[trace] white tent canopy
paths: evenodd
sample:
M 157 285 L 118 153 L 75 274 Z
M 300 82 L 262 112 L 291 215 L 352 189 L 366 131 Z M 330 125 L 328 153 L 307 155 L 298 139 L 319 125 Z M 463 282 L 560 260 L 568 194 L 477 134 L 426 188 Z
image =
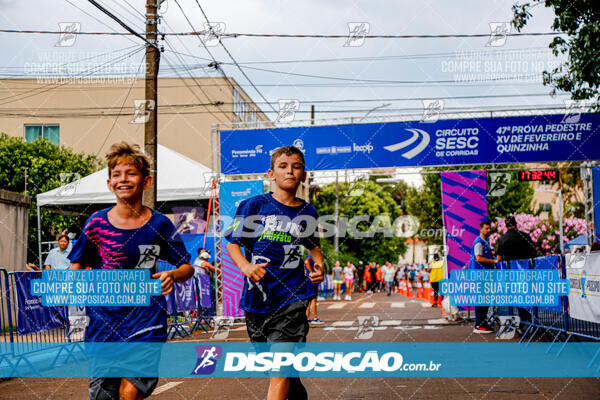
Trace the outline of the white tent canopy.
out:
M 172 201 L 210 198 L 210 180 L 213 174 L 208 167 L 168 148 L 159 144 L 157 149 L 158 155 L 158 174 L 157 201 Z M 106 182 L 108 178 L 108 169 L 106 168 L 71 183 L 37 195 L 37 207 L 50 206 L 90 204 L 108 204 L 116 202 L 115 195 L 109 191 Z

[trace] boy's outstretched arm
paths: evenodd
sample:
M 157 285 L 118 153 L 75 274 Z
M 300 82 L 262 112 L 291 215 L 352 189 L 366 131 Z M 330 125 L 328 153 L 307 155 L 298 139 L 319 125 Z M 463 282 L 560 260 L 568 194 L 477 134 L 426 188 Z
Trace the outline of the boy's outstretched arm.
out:
M 257 282 L 263 279 L 266 273 L 265 268 L 269 263 L 251 264 L 244 256 L 239 245 L 230 242 L 227 246 L 228 253 L 234 262 L 243 273 L 247 277 L 254 282 Z
M 324 279 L 323 255 L 320 247 L 317 246 L 309 250 L 310 256 L 314 263 L 315 269 L 309 273 L 309 277 L 312 283 L 315 284 L 321 283 Z
M 168 294 L 172 291 L 174 283 L 180 283 L 186 281 L 193 276 L 195 271 L 193 267 L 189 264 L 182 264 L 177 268 L 173 270 L 160 272 L 152 275 L 152 279 L 160 279 L 161 285 L 162 295 Z

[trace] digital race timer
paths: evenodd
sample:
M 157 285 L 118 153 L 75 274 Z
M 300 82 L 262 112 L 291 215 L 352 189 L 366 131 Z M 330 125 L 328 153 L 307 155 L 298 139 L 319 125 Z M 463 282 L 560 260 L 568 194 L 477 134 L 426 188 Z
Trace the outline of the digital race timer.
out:
M 559 181 L 559 170 L 522 170 L 518 172 L 518 181 Z

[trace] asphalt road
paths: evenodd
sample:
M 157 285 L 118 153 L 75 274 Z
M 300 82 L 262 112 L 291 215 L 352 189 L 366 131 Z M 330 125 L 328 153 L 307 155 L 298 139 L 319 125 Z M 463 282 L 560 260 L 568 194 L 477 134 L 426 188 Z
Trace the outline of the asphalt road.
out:
M 303 380 L 311 399 L 510 399 L 595 399 L 600 399 L 600 378 L 328 378 L 307 378 Z M 472 333 L 472 325 L 463 323 L 446 323 L 439 308 L 431 308 L 421 300 L 412 300 L 396 294 L 389 297 L 382 294 L 355 294 L 352 301 L 319 301 L 318 315 L 326 323 L 312 326 L 307 341 L 320 342 L 340 342 L 360 340 L 355 338 L 358 329 L 356 321 L 359 316 L 378 317 L 379 323 L 368 341 L 381 342 L 472 342 L 495 341 L 495 334 L 481 335 Z M 266 378 L 209 378 L 161 378 L 158 386 L 151 398 L 163 399 L 265 399 L 268 383 Z M 16 378 L 0 383 L 0 399 L 88 399 L 87 378 Z M 245 326 L 237 324 L 227 334 L 227 338 L 211 338 L 211 333 L 196 333 L 193 337 L 179 340 L 192 341 L 248 341 Z

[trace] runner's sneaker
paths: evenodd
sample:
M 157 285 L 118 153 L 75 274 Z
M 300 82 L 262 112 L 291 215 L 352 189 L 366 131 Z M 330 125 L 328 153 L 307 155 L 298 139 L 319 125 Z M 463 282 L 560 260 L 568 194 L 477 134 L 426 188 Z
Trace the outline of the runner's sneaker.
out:
M 485 327 L 481 326 L 479 327 L 475 327 L 473 331 L 474 333 L 483 334 L 492 333 L 493 331 Z
M 322 324 L 325 322 L 319 319 L 320 318 L 316 318 L 312 320 L 312 323 L 315 324 Z

